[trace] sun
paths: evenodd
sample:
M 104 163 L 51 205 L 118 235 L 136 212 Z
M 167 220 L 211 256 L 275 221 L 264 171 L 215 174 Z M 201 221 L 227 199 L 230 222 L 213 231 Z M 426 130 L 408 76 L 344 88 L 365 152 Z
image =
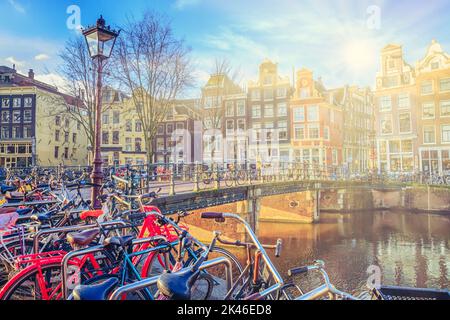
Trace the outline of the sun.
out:
M 344 64 L 344 67 L 349 70 L 356 73 L 367 71 L 371 69 L 377 60 L 377 51 L 376 46 L 372 40 L 368 39 L 359 39 L 357 40 L 351 40 L 347 42 L 342 46 L 341 53 L 341 59 Z

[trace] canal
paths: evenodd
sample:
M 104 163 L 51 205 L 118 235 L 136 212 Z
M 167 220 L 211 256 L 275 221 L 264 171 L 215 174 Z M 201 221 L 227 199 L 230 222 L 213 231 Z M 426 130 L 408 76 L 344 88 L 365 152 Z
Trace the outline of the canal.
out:
M 366 286 L 369 275 L 366 270 L 373 265 L 381 267 L 383 285 L 389 285 L 425 288 L 450 288 L 450 216 L 404 213 L 406 212 L 366 212 L 342 214 L 321 214 L 321 223 L 316 225 L 260 223 L 259 228 L 260 240 L 264 243 L 273 243 L 278 238 L 283 238 L 283 250 L 282 257 L 274 260 L 283 277 L 287 277 L 288 268 L 310 264 L 317 258 L 326 261 L 326 269 L 334 285 L 338 288 L 354 294 L 358 294 L 367 291 Z M 303 275 L 294 280 L 306 291 L 319 283 L 317 275 Z

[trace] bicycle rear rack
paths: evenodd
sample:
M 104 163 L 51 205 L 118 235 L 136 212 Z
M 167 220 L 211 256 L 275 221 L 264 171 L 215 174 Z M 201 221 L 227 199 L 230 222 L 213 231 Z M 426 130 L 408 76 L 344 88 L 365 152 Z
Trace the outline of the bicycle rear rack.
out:
M 35 254 L 19 256 L 16 261 L 16 263 L 19 267 L 21 266 L 25 266 L 31 264 L 39 263 L 53 259 L 57 261 L 62 261 L 62 258 L 68 253 L 64 251 L 50 251 L 52 252 L 47 252 Z

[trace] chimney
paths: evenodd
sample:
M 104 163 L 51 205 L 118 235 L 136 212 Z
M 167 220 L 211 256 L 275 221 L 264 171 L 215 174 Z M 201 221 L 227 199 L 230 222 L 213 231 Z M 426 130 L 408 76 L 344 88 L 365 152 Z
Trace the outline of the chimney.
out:
M 33 69 L 30 69 L 28 73 L 28 77 L 33 80 L 34 80 L 34 76 L 35 76 Z

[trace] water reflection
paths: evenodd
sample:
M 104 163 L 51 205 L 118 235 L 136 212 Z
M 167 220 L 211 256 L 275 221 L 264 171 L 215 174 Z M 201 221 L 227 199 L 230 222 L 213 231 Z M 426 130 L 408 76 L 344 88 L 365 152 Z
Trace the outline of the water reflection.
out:
M 367 270 L 370 265 L 380 266 L 383 275 L 382 282 L 385 285 L 407 286 L 425 288 L 450 288 L 449 276 L 450 256 L 449 242 L 450 238 L 450 217 L 435 215 L 412 214 L 401 212 L 365 212 L 363 213 L 337 214 L 322 214 L 322 224 L 312 225 L 304 225 L 261 223 L 259 227 L 259 235 L 262 242 L 273 243 L 278 238 L 282 238 L 284 242 L 282 257 L 274 260 L 283 276 L 287 276 L 287 270 L 295 266 L 308 264 L 317 259 L 326 261 L 326 268 L 334 284 L 339 288 L 356 294 L 365 290 L 368 277 Z M 316 281 L 304 278 L 296 280 L 308 288 L 316 284 Z

